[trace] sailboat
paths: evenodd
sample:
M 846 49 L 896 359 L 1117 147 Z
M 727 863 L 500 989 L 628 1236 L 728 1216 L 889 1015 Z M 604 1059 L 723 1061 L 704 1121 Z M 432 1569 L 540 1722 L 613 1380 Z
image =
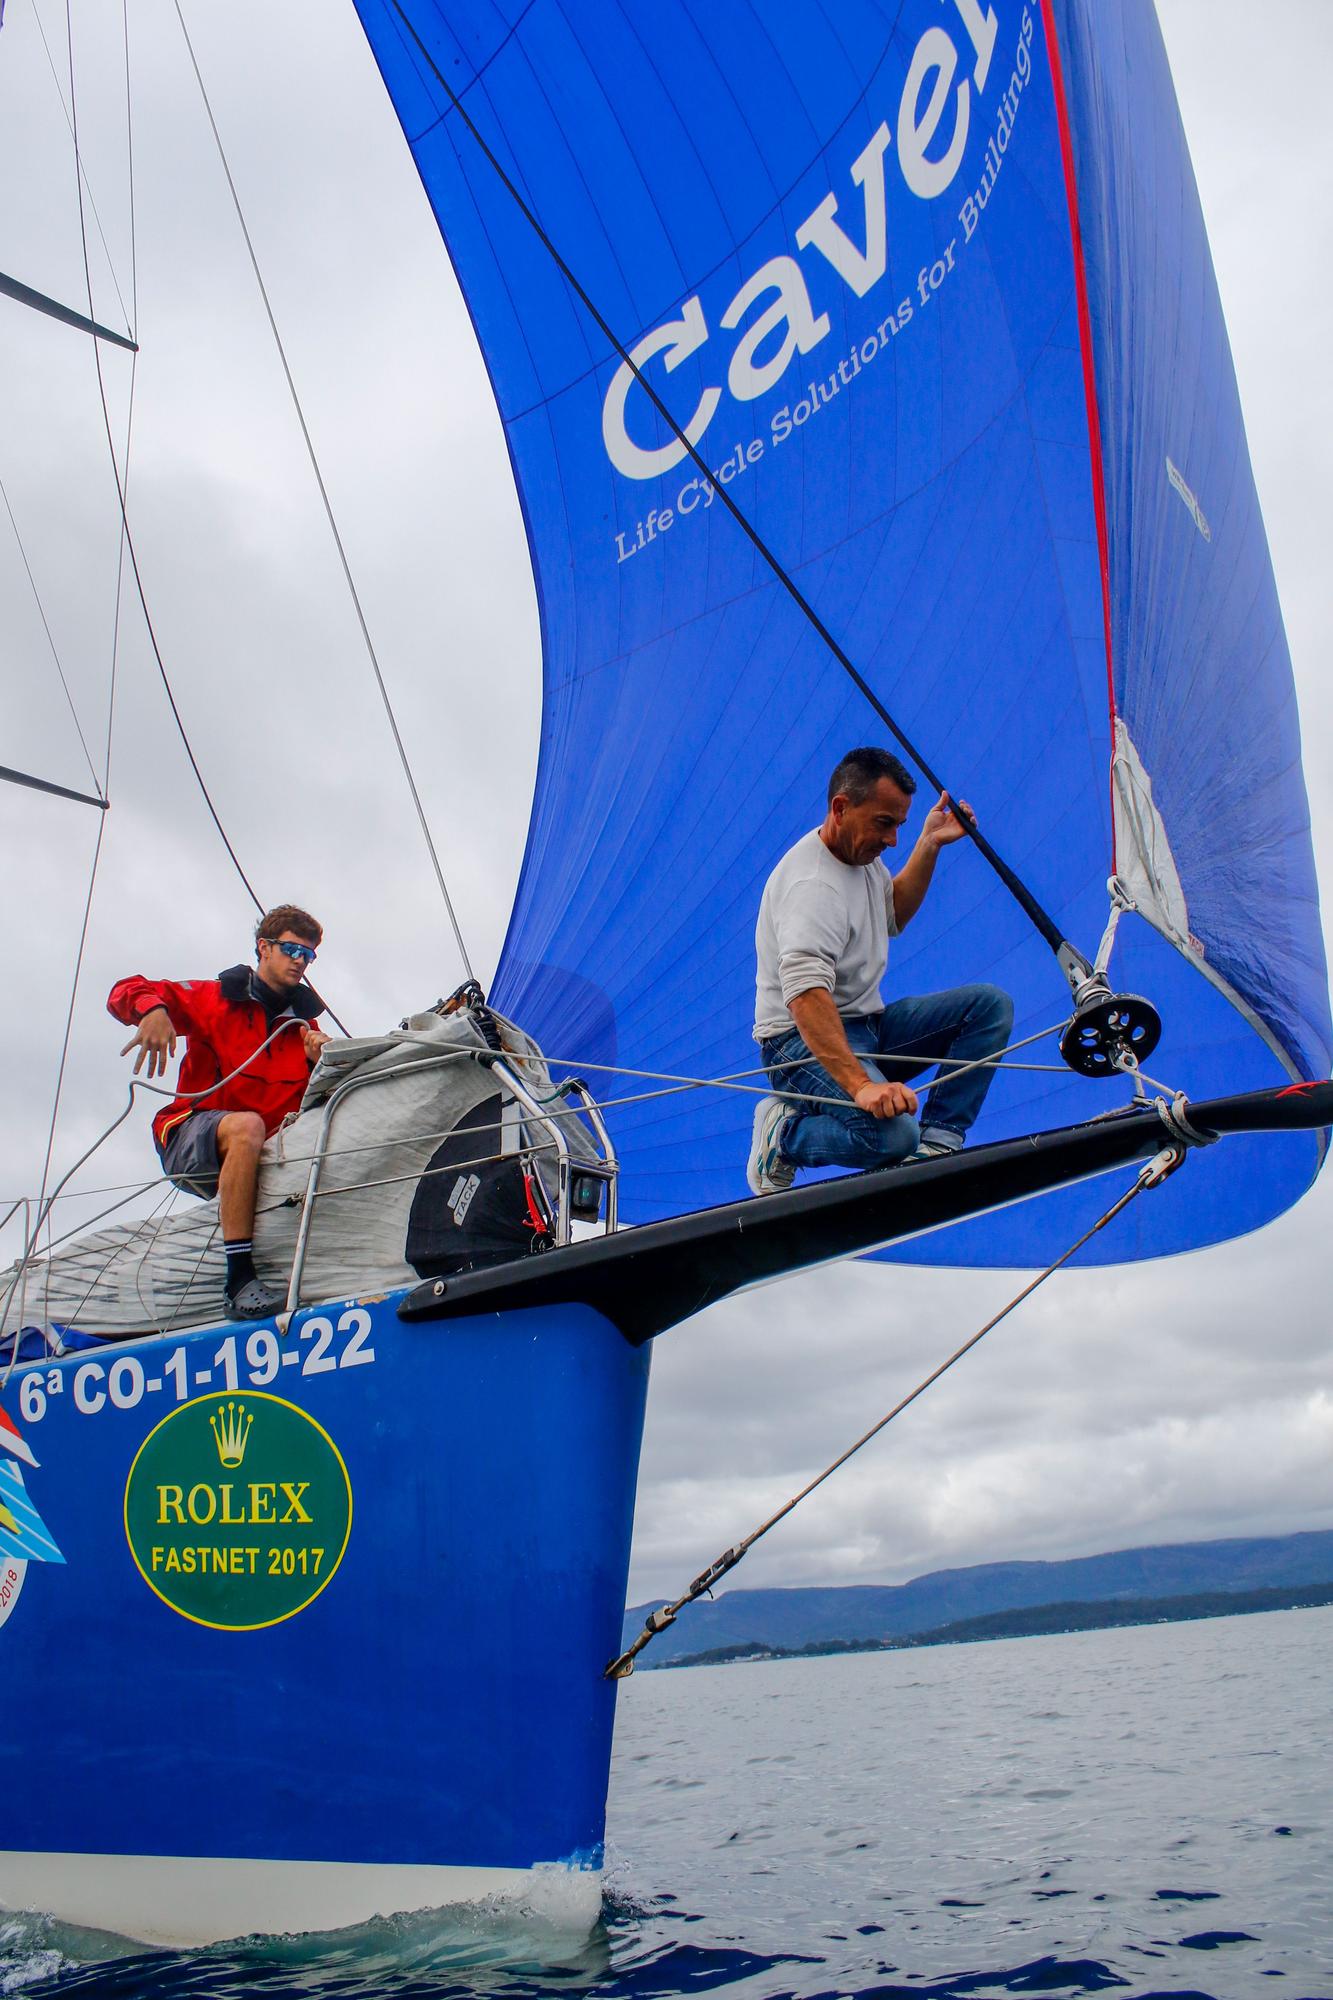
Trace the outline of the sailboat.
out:
M 651 1341 L 741 1287 L 844 1256 L 1032 1267 L 1051 1263 L 1146 1166 L 1145 1189 L 1084 1260 L 1161 1256 L 1260 1226 L 1310 1186 L 1333 1121 L 1328 994 L 1289 665 L 1197 198 L 1156 22 L 1136 0 L 915 0 L 815 17 L 792 6 L 456 6 L 452 0 L 359 0 L 357 10 L 469 304 L 504 425 L 540 593 L 544 679 L 541 761 L 522 875 L 497 978 L 342 1054 L 307 1102 L 276 1215 L 288 1311 L 250 1326 L 197 1316 L 195 1260 L 135 1265 L 146 1323 L 50 1307 L 71 1267 L 53 1253 L 14 1275 L 39 1337 L 0 1370 L 0 1616 L 16 1731 L 5 1732 L 0 1901 L 155 1942 L 320 1928 L 558 1881 L 572 1908 L 597 1911 L 616 1678 Z M 1017 1041 L 1053 1030 L 1043 1069 L 1003 1069 L 962 1155 L 746 1198 L 753 920 L 764 876 L 801 831 L 840 750 L 885 737 L 958 797 L 994 801 L 969 861 L 942 879 L 893 966 L 908 990 L 988 975 L 1017 996 Z M 418 1147 L 363 1267 L 338 1205 L 370 1195 L 352 1146 Z M 495 1203 L 532 1191 L 546 1222 L 534 1247 L 473 1240 L 487 1200 L 461 1193 L 473 1164 L 494 1171 Z M 352 1142 L 343 1114 L 398 1094 L 407 1116 Z

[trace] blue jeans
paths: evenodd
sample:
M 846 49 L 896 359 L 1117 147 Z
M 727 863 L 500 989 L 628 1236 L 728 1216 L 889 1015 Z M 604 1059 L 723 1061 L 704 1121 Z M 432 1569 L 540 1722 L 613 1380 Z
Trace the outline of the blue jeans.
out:
M 839 1100 L 806 1108 L 795 1105 L 779 1140 L 780 1155 L 797 1167 L 839 1166 L 873 1168 L 896 1163 L 914 1152 L 922 1135 L 951 1148 L 960 1146 L 983 1104 L 993 1076 L 993 1065 L 972 1069 L 960 1076 L 948 1069 L 934 1082 L 919 1119 L 908 1115 L 880 1120 L 859 1109 L 814 1058 L 794 1027 L 787 1035 L 764 1041 L 760 1055 L 776 1092 Z M 895 1001 L 880 1015 L 844 1021 L 850 1047 L 887 1081 L 909 1082 L 944 1057 L 959 1065 L 994 1055 L 1007 1045 L 1012 1028 L 1013 1004 L 1007 993 L 991 985 L 977 984 Z M 904 1059 L 879 1063 L 876 1059 L 890 1055 Z

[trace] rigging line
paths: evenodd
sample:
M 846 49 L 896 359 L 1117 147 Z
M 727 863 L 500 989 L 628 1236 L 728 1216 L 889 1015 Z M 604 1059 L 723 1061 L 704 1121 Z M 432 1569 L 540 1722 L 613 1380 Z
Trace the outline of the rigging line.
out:
M 26 1317 L 27 1293 L 27 1261 L 20 1268 L 16 1282 L 21 1281 L 19 1296 L 18 1327 L 12 1342 L 9 1367 L 0 1382 L 0 1386 L 7 1386 L 22 1345 L 22 1330 Z M 25 1201 L 24 1227 L 26 1232 L 29 1221 L 30 1205 Z M 6 1310 L 14 1289 L 11 1285 L 10 1293 L 6 1297 L 4 1304 Z
M 109 789 L 114 730 L 122 609 L 123 605 L 126 544 L 126 520 L 122 513 L 119 530 L 117 566 L 108 688 L 102 788 L 105 794 Z M 137 369 L 137 355 L 131 364 L 124 444 L 125 492 L 128 496 Z
M 1184 1146 L 1170 1143 L 1144 1166 L 1134 1181 L 1084 1233 L 932 1371 L 878 1421 L 748 1535 L 722 1553 L 692 1583 L 681 1597 L 651 1614 L 636 1641 L 604 1669 L 604 1678 L 623 1678 L 633 1671 L 635 1658 L 657 1633 L 667 1628 L 686 1605 L 711 1591 L 713 1585 L 738 1565 L 752 1547 L 923 1394 L 1115 1218 L 1145 1189 L 1159 1185 L 1185 1158 Z
M 110 1215 L 158 1187 L 158 1179 L 136 1185 L 130 1191 L 92 1215 L 84 1218 L 57 1236 L 48 1238 L 44 1258 L 49 1259 L 58 1248 L 72 1239 L 92 1233 L 96 1226 Z
M 728 490 L 713 474 L 699 449 L 691 441 L 580 282 L 493 151 L 430 52 L 399 0 L 390 1 L 430 70 L 498 178 L 573 291 L 690 458 L 774 576 L 893 737 L 935 789 L 952 798 L 942 780 L 890 714 L 803 592 Z M 1092 965 L 1068 940 L 1032 892 L 969 818 L 957 815 L 966 833 L 1053 951 L 1073 987 L 1092 974 Z
M 727 1089 L 751 1096 L 771 1094 L 762 1084 L 746 1084 L 744 1078 L 764 1074 L 758 1070 L 746 1070 L 715 1078 L 690 1078 L 667 1073 L 648 1072 L 617 1065 L 569 1064 L 565 1059 L 549 1058 L 562 1066 L 623 1074 L 667 1083 L 670 1087 L 664 1090 L 632 1093 L 599 1101 L 599 1110 L 612 1110 L 654 1101 L 694 1089 L 712 1088 Z M 321 1154 L 284 1154 L 283 1165 L 307 1164 L 317 1156 L 327 1160 L 399 1146 L 446 1139 L 456 1131 L 456 1125 L 446 1128 L 402 1135 L 358 1145 L 329 1147 Z M 59 1199 L 82 1199 L 105 1193 L 144 1192 L 157 1184 L 154 1179 L 134 1183 L 112 1184 L 99 1188 L 70 1190 L 67 1194 L 55 1190 L 47 1200 L 48 1211 Z M 1064 1066 L 1004 1063 L 1005 1050 L 995 1056 L 953 1066 L 955 1073 L 978 1066 L 1064 1075 L 1068 1073 Z M 784 1100 L 814 1105 L 842 1104 L 845 1100 L 805 1093 L 783 1092 Z M 576 1105 L 547 1111 L 551 1119 L 576 1119 L 581 1115 Z M 474 1136 L 504 1129 L 502 1122 L 472 1128 Z M 1009 1048 L 1020 1048 L 1056 1030 L 1049 1029 L 1012 1044 Z M 1 1222 L 2 1226 L 29 1197 L 17 1197 Z M 471 1059 L 473 1051 L 459 1050 L 459 1059 Z M 386 1182 L 348 1184 L 355 1187 L 390 1184 Z M 414 1175 L 392 1177 L 395 1181 L 414 1178 Z M 940 1059 L 935 1067 L 947 1066 L 948 1059 Z M 157 1088 L 140 1081 L 139 1088 Z M 163 1089 L 156 1094 L 171 1095 L 170 1091 Z M 505 1156 L 485 1156 L 486 1160 Z
M 462 962 L 470 981 L 475 977 L 398 724 L 302 406 L 225 151 L 179 0 L 172 0 L 180 26 L 289 391 L 339 560 L 394 743 Z
M 99 783 L 97 774 L 35 578 L 3 478 L 0 476 L 0 497 L 3 501 L 43 628 L 49 648 L 100 803 L 106 805 L 105 787 Z M 82 794 L 70 794 L 82 798 Z
M 245 871 L 225 829 L 197 761 L 169 679 L 149 608 L 127 512 L 128 458 L 135 378 L 132 368 L 126 436 L 126 467 L 123 479 L 115 447 L 100 350 L 94 342 L 94 353 L 102 416 L 121 520 L 121 563 L 128 552 L 139 604 L 154 658 L 176 727 L 194 776 L 213 823 L 236 872 L 258 913 L 264 914 L 264 906 Z M 69 59 L 71 126 L 77 165 L 79 154 L 70 0 L 65 0 Z M 90 267 L 80 178 L 77 182 L 85 280 L 90 312 L 93 304 Z M 345 1036 L 349 1031 L 326 1002 L 325 1011 Z M 127 37 L 126 48 L 127 110 L 128 116 L 129 65 Z M 107 763 L 109 772 L 111 721 L 108 717 Z M 118 567 L 117 602 L 117 633 L 119 620 L 120 571 Z M 134 264 L 134 295 L 137 304 L 137 255 Z M 131 177 L 132 242 L 134 238 L 133 209 L 133 182 Z
M 0 1319 L 7 1310 L 15 1289 L 33 1256 L 38 1238 L 56 1201 L 77 1172 L 124 1122 L 134 1107 L 136 1091 L 141 1090 L 169 1099 L 198 1099 L 208 1097 L 240 1075 L 291 1023 L 288 1019 L 279 1025 L 258 1048 L 231 1072 L 215 1081 L 202 1091 L 184 1092 L 169 1086 L 155 1084 L 136 1075 L 130 1079 L 125 1107 L 63 1175 L 49 1195 L 43 1192 L 36 1223 L 26 1235 L 24 1247 L 12 1282 L 0 1303 Z
M 147 1260 L 151 1259 L 163 1230 L 171 1217 L 171 1211 L 183 1192 L 172 1184 L 169 1197 L 153 1231 L 151 1240 L 141 1253 L 133 1281 L 136 1296 L 145 1312 L 151 1312 L 150 1301 L 144 1296 L 143 1281 Z M 185 1293 L 186 1297 L 199 1267 L 196 1263 L 195 1271 L 186 1282 Z M 156 1209 L 153 1213 L 155 1219 L 157 1215 Z
M 132 309 L 136 326 L 138 307 L 137 272 L 137 216 L 134 160 L 133 104 L 131 78 L 128 0 L 122 0 L 122 32 L 125 90 L 125 133 L 130 244 L 130 280 Z M 107 709 L 103 790 L 109 791 L 119 659 L 119 650 L 126 549 L 126 520 L 121 514 Z M 125 492 L 128 499 L 137 373 L 137 351 L 131 364 L 124 439 Z
M 718 1077 L 694 1078 L 672 1073 L 651 1072 L 620 1065 L 604 1065 L 551 1057 L 544 1059 L 561 1067 L 625 1075 L 668 1084 L 669 1088 L 658 1091 L 638 1092 L 598 1100 L 599 1110 L 612 1110 L 654 1101 L 696 1089 L 717 1088 L 751 1096 L 772 1094 L 766 1084 L 749 1084 L 744 1079 L 767 1075 L 761 1069 L 748 1069 Z M 327 1147 L 321 1155 L 284 1153 L 282 1165 L 307 1164 L 316 1157 L 327 1160 L 394 1147 L 446 1139 L 458 1129 L 454 1126 L 408 1133 L 361 1144 Z M 989 1066 L 997 1069 L 1068 1076 L 1066 1066 L 1007 1063 L 1003 1059 L 1009 1049 L 1018 1049 L 1059 1030 L 1057 1026 L 1010 1044 L 994 1056 L 957 1064 L 944 1057 L 926 1067 L 949 1068 L 955 1075 L 976 1067 Z M 48 1207 L 59 1199 L 81 1199 L 104 1193 L 119 1193 L 126 1189 L 142 1191 L 156 1184 L 153 1180 L 51 1194 Z M 811 1093 L 779 1092 L 785 1101 L 820 1106 L 845 1104 L 845 1100 Z M 569 1105 L 547 1110 L 548 1118 L 577 1120 L 582 1114 L 577 1106 Z M 471 1128 L 473 1136 L 505 1129 L 502 1121 Z M 474 1059 L 475 1050 L 461 1049 L 456 1052 L 459 1061 Z M 531 1058 L 510 1059 L 531 1062 Z M 17 1197 L 16 1204 L 29 1197 Z
M 89 930 L 94 893 L 107 821 L 104 814 L 99 821 L 97 837 L 87 885 L 82 919 L 61 1044 L 38 1198 L 39 1214 L 49 1214 L 49 1207 L 44 1207 L 72 1032 L 72 1026 Z
M 103 419 L 123 530 L 125 547 L 129 555 L 138 598 L 150 644 L 176 727 L 205 804 L 236 872 L 256 909 L 262 914 L 264 908 L 235 851 L 220 818 L 192 748 L 166 669 L 148 604 L 133 537 L 128 520 L 126 497 L 112 431 L 100 347 L 94 342 L 94 354 Z M 69 20 L 69 0 L 66 0 L 67 28 L 70 32 L 70 67 L 72 126 L 77 161 L 78 157 L 77 112 L 73 76 L 72 31 Z M 81 235 L 83 242 L 85 278 L 91 311 L 92 295 L 86 233 L 83 220 L 82 179 L 78 181 Z
M 76 1004 L 91 918 L 92 905 L 107 821 L 104 813 L 100 821 L 89 876 L 60 1049 L 37 1206 L 37 1221 L 30 1243 L 25 1247 L 23 1269 L 26 1292 L 26 1271 L 44 1224 L 49 1228 L 50 1207 L 46 1199 Z M 71 0 L 65 0 L 65 12 L 70 95 L 70 106 L 67 117 L 73 143 L 81 243 L 89 316 L 95 314 L 84 205 L 84 176 L 77 130 Z M 115 454 L 105 393 L 102 389 L 102 405 L 108 442 L 114 466 Z M 35 4 L 34 11 L 54 77 L 56 71 Z M 99 384 L 102 388 L 102 367 L 99 342 L 93 342 Z M 120 475 L 117 471 L 117 490 L 121 490 Z
M 59 1196 L 51 1196 L 52 1203 L 58 1199 L 88 1199 L 107 1194 L 143 1193 L 156 1186 L 160 1175 L 130 1183 L 107 1184 L 86 1189 L 71 1190 Z M 5 1226 L 21 1204 L 32 1196 L 15 1197 L 11 1206 L 4 1216 L 0 1216 L 0 1230 Z
M 81 185 L 86 191 L 106 259 L 108 269 L 127 328 L 132 330 L 137 322 L 126 308 L 94 195 L 79 153 L 76 129 L 77 118 L 70 115 L 73 98 L 72 78 L 70 105 L 66 104 L 58 73 L 36 0 L 32 0 L 32 11 L 46 55 L 68 129 L 75 144 L 76 169 Z M 136 343 L 93 323 L 93 330 L 121 345 L 137 349 Z M 93 309 L 90 295 L 89 312 L 91 316 Z
M 122 34 L 124 57 L 125 88 L 127 185 L 130 238 L 130 276 L 133 323 L 137 326 L 138 303 L 137 280 L 137 217 L 136 210 L 129 24 L 128 0 L 122 0 Z
M 58 1121 L 75 1008 L 86 947 L 103 836 L 108 821 L 102 817 L 89 878 L 60 1054 L 39 1197 L 39 1214 L 45 1198 Z M 114 612 L 103 787 L 109 787 L 113 735 L 125 544 L 125 521 L 122 513 Z M 125 441 L 125 484 L 128 491 L 135 382 L 137 367 L 137 353 L 132 364 Z M 66 1238 L 52 1239 L 48 1235 L 47 1253 L 48 1259 L 57 1242 Z M 48 1230 L 53 1201 L 45 1206 Z M 131 1194 L 112 1206 L 113 1210 L 133 1198 Z
M 761 1069 L 748 1069 L 718 1077 L 699 1078 L 634 1069 L 627 1066 L 580 1063 L 549 1056 L 544 1062 L 577 1071 L 585 1070 L 630 1076 L 669 1085 L 668 1089 L 625 1094 L 597 1100 L 599 1110 L 606 1111 L 651 1102 L 693 1090 L 715 1088 L 752 1096 L 779 1095 L 788 1103 L 816 1106 L 846 1106 L 847 1098 L 788 1091 L 773 1092 L 769 1083 L 749 1084 L 744 1079 L 768 1074 Z M 326 1160 L 449 1138 L 458 1128 L 456 1124 L 444 1129 L 399 1134 L 362 1144 L 327 1147 L 321 1154 L 284 1153 L 282 1165 L 306 1164 L 317 1157 Z M 923 1067 L 947 1069 L 953 1077 L 980 1067 L 1069 1076 L 1065 1065 L 1036 1065 L 1004 1062 L 1005 1049 L 992 1056 L 964 1062 L 939 1057 Z M 569 1104 L 544 1110 L 550 1121 L 577 1120 L 583 1115 L 579 1106 Z M 505 1130 L 504 1121 L 489 1122 L 469 1128 L 471 1137 Z M 1059 1031 L 1059 1024 L 1007 1046 L 1018 1049 Z M 473 1060 L 475 1051 L 463 1049 L 456 1052 L 458 1060 Z M 875 1057 L 873 1061 L 916 1061 L 906 1057 Z M 798 1067 L 810 1058 L 800 1058 L 779 1067 Z M 347 1184 L 353 1186 L 390 1184 L 377 1182 Z M 545 1108 L 551 1106 L 551 1098 L 540 1100 Z M 392 1177 L 394 1181 L 413 1178 L 404 1175 Z
M 181 1291 L 180 1296 L 182 1308 L 189 1301 L 191 1292 L 208 1258 L 218 1244 L 221 1231 L 220 1219 L 207 1238 Z M 225 1239 L 220 1246 L 225 1254 Z M 166 1328 L 159 1328 L 160 1333 L 165 1334 Z M 138 1289 L 138 1281 L 136 1277 L 136 1289 Z
M 169 1184 L 161 1197 L 137 1224 L 127 1242 L 113 1246 L 105 1262 L 89 1282 L 71 1313 L 67 1324 L 76 1325 L 90 1298 L 119 1259 L 132 1249 L 145 1232 L 151 1228 L 163 1209 L 169 1213 L 178 1191 Z M 46 1272 L 46 1289 L 43 1295 L 44 1301 L 49 1299 L 50 1270 L 48 1265 Z M 154 1246 L 150 1244 L 148 1254 Z
M 646 1080 L 696 1086 L 725 1087 L 746 1078 L 768 1074 L 763 1067 L 755 1067 L 708 1078 L 699 1078 L 673 1073 L 652 1072 L 623 1065 L 611 1065 L 561 1058 L 543 1053 L 545 1066 L 636 1077 Z M 1063 1026 L 1061 1022 L 1006 1045 L 991 1056 L 963 1062 L 946 1057 L 930 1059 L 922 1064 L 923 1068 L 944 1068 L 955 1074 L 977 1067 L 992 1066 L 1018 1069 L 1035 1067 L 1061 1074 L 1068 1074 L 1066 1065 L 1031 1065 L 1005 1064 L 1002 1059 L 1011 1053 L 1060 1032 Z M 910 1061 L 917 1057 L 884 1055 L 867 1057 L 873 1061 Z M 802 1064 L 813 1059 L 804 1056 L 775 1066 L 785 1068 Z
M 68 1059 L 75 1011 L 88 938 L 95 889 L 107 822 L 104 810 L 99 826 L 88 881 L 59 1055 L 38 1198 L 38 1224 L 31 1244 L 25 1248 L 25 1266 L 50 1211 L 46 1198 Z M 81 237 L 90 316 L 94 308 L 83 206 L 83 180 L 75 121 L 71 126 L 74 143 Z M 121 559 L 118 568 L 111 679 L 114 702 L 115 650 L 119 634 L 120 589 L 125 531 L 125 512 L 122 504 Z M 72 28 L 69 0 L 65 0 L 70 74 L 70 105 L 75 106 Z M 105 764 L 106 778 L 109 782 L 113 707 L 109 705 Z M 132 376 L 130 409 L 126 429 L 126 485 L 129 473 L 130 428 L 132 420 Z M 115 454 L 104 390 L 101 402 L 114 466 Z M 103 379 L 99 352 L 97 364 L 99 388 Z M 117 471 L 117 490 L 121 491 L 120 475 Z

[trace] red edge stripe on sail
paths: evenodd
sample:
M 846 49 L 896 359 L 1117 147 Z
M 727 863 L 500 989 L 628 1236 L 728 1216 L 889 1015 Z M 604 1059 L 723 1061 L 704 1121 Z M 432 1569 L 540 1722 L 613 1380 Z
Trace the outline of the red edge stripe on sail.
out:
M 1081 235 L 1074 153 L 1052 0 L 1040 0 L 1060 138 L 1070 224 L 1091 464 L 1091 478 L 1101 580 L 1108 703 L 1113 745 L 1116 708 L 1113 673 L 1108 534 L 1104 470 L 1089 299 Z M 1117 866 L 1115 850 L 1115 817 L 1112 811 L 1112 870 Z

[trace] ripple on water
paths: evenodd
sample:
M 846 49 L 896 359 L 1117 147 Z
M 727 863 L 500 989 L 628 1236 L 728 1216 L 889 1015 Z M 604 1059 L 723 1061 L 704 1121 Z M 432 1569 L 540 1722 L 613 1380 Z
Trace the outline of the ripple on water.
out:
M 1333 2000 L 1333 1949 L 1323 1897 L 1333 1869 L 1333 1762 L 1317 1672 L 1333 1640 L 1333 1609 L 942 1649 L 929 1657 L 892 1654 L 643 1675 L 622 1689 L 604 1915 L 591 1934 L 572 1932 L 549 1911 L 455 1910 L 387 1920 L 321 1938 L 257 1939 L 194 1953 L 151 1953 L 31 1917 L 0 1918 L 0 1995 L 79 1995 L 87 2000 L 376 2000 L 661 2000 L 716 1993 L 742 2000 L 984 2000 L 1046 1993 L 1068 2000 L 1117 1988 L 1131 2000 L 1253 2000 L 1259 1978 L 1284 1979 L 1293 2000 Z M 1136 1739 L 1131 1762 L 1121 1738 L 1131 1711 Z

